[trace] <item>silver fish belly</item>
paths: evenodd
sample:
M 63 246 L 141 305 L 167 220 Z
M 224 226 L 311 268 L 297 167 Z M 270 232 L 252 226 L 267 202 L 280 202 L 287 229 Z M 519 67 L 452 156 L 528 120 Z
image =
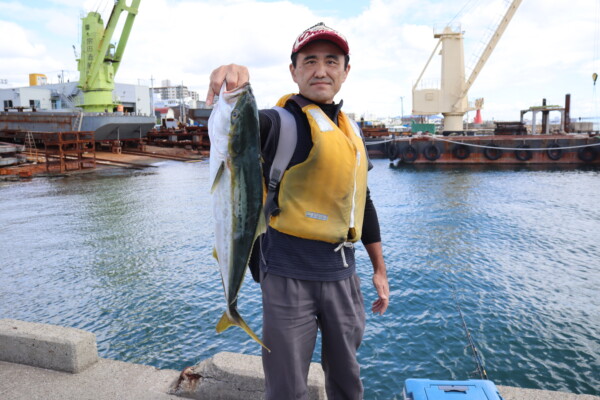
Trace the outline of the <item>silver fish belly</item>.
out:
M 227 308 L 216 327 L 218 333 L 232 326 L 238 326 L 265 348 L 263 343 L 241 317 L 237 309 L 238 296 L 242 285 L 254 241 L 258 235 L 264 231 L 264 218 L 262 212 L 263 180 L 260 158 L 260 146 L 258 112 L 250 84 L 247 84 L 227 93 L 223 87 L 209 119 L 208 128 L 211 145 L 210 160 L 211 196 L 213 213 L 215 237 L 214 255 L 219 265 L 225 296 Z

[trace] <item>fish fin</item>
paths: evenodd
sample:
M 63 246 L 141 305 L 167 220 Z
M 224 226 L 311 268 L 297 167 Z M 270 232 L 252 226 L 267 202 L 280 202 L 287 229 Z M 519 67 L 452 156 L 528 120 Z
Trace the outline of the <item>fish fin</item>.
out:
M 225 168 L 225 163 L 223 160 L 219 166 L 217 173 L 216 172 L 215 177 L 211 186 L 211 193 L 213 193 L 216 187 L 217 183 L 222 175 Z
M 229 312 L 225 311 L 216 326 L 216 331 L 220 333 L 232 326 L 237 326 L 241 328 L 253 339 L 257 342 L 269 352 L 270 351 L 246 323 L 243 319 L 239 314 L 236 309 L 230 309 Z
M 260 235 L 266 232 L 266 220 L 264 212 L 261 210 L 256 230 L 254 239 L 258 238 Z
M 212 254 L 214 258 L 218 261 L 218 256 L 216 247 L 213 247 L 213 251 Z

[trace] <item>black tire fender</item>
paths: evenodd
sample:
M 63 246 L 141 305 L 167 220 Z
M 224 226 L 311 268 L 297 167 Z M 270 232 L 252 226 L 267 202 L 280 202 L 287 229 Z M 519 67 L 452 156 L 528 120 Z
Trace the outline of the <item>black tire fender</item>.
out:
M 502 150 L 497 148 L 498 146 L 491 142 L 487 144 L 486 143 L 486 148 L 484 150 L 484 156 L 489 160 L 493 160 L 491 161 L 497 160 L 502 156 L 503 152 Z
M 410 163 L 414 162 L 418 157 L 418 152 L 415 147 L 411 146 L 413 145 L 407 145 L 409 146 L 405 147 L 402 153 L 403 161 Z
M 387 151 L 389 160 L 392 161 L 393 161 L 398 157 L 399 153 L 397 144 L 394 142 L 389 142 Z
M 559 148 L 560 146 L 557 142 L 550 144 L 547 147 L 546 154 L 548 158 L 554 161 L 555 161 L 559 160 L 562 156 L 563 154 L 563 150 Z
M 463 144 L 458 144 L 453 148 L 452 152 L 453 156 L 458 159 L 462 160 L 467 159 L 470 155 L 471 152 L 470 147 Z
M 432 161 L 434 161 L 441 157 L 442 152 L 438 147 L 433 144 L 429 144 L 424 148 L 423 153 L 423 154 L 427 160 Z
M 533 156 L 533 154 L 531 150 L 527 150 L 531 147 L 530 146 L 526 144 L 522 144 L 517 146 L 517 148 L 514 152 L 516 158 L 521 161 L 526 161 L 530 160 Z
M 598 154 L 597 150 L 593 147 L 589 146 L 588 147 L 584 147 L 579 149 L 578 152 L 578 158 L 582 161 L 587 162 L 591 162 L 595 160 L 597 158 Z

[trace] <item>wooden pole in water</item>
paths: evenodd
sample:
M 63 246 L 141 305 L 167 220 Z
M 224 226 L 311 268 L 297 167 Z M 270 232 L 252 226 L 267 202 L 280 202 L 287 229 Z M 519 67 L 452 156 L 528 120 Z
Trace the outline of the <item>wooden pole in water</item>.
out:
M 541 132 L 542 134 L 546 134 L 547 133 L 548 121 L 548 116 L 549 112 L 545 109 L 543 109 L 542 114 L 542 128 Z M 542 104 L 543 108 L 544 107 L 547 105 L 547 102 L 545 98 L 544 97 Z

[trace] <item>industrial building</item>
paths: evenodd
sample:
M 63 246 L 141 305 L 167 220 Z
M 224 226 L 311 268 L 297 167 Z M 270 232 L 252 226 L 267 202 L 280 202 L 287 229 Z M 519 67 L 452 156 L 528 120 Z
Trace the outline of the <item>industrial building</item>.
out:
M 37 84 L 45 81 L 43 74 L 30 74 L 30 85 L 32 86 L 0 89 L 0 101 L 4 110 L 16 108 L 43 110 L 73 110 L 82 103 L 83 97 L 77 81 L 52 84 Z M 118 105 L 115 110 L 105 110 L 109 112 L 116 111 L 123 111 L 127 113 L 148 115 L 152 115 L 151 109 L 150 90 L 148 86 L 116 83 L 113 92 L 113 101 Z

